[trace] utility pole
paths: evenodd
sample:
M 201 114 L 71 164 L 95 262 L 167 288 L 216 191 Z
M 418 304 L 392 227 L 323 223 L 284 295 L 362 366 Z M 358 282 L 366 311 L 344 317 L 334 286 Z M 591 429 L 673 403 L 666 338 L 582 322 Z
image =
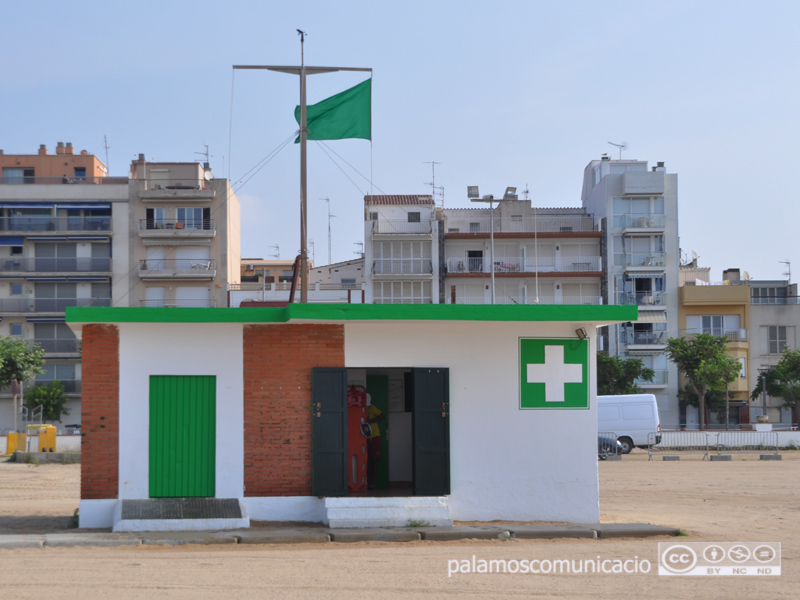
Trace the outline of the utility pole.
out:
M 330 207 L 330 198 L 324 198 L 320 200 L 324 200 L 327 204 L 328 214 L 328 265 L 332 264 L 332 239 L 331 222 L 331 218 L 335 218 L 337 216 L 331 214 Z

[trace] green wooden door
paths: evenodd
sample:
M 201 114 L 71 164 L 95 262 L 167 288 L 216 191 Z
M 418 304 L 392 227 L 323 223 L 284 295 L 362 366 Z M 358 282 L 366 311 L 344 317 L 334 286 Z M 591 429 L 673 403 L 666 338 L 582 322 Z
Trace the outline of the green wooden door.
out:
M 346 496 L 348 492 L 347 463 L 347 371 L 342 368 L 314 368 L 312 379 L 312 413 L 313 459 L 312 490 L 314 495 L 321 497 Z
M 413 434 L 414 438 L 413 461 L 414 495 L 436 496 L 450 494 L 449 441 L 449 370 L 444 368 L 436 369 L 413 369 Z
M 216 404 L 215 400 L 216 376 L 150 376 L 149 473 L 149 497 L 213 497 L 215 493 Z

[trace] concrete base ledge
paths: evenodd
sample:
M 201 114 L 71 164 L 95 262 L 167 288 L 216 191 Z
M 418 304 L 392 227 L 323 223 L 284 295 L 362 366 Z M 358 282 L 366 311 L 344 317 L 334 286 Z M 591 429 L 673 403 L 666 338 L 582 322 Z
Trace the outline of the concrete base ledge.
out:
M 673 536 L 678 535 L 679 530 L 675 528 L 666 527 L 642 523 L 625 523 L 623 524 L 602 524 L 586 525 L 597 532 L 597 537 L 602 538 L 641 537 L 647 537 L 665 535 Z
M 232 532 L 212 532 L 190 531 L 157 531 L 153 532 L 148 532 L 145 536 L 141 536 L 141 543 L 147 545 L 160 545 L 213 544 L 236 544 L 238 541 L 237 536 Z
M 778 460 L 778 461 L 782 460 L 782 456 L 779 454 L 764 454 L 760 455 L 760 460 Z
M 731 461 L 733 457 L 729 454 L 725 454 L 727 455 L 710 455 L 710 460 L 713 461 Z
M 44 541 L 44 535 L 17 534 L 1 535 L 0 538 L 0 549 L 40 548 L 43 547 Z
M 327 543 L 331 541 L 331 535 L 325 530 L 321 531 L 297 529 L 299 530 L 260 530 L 238 531 L 235 535 L 239 544 L 275 544 L 298 543 Z
M 29 452 L 15 451 L 12 456 L 14 462 L 22 463 L 27 462 L 50 463 L 80 463 L 81 456 L 80 452 Z
M 674 455 L 672 456 L 664 456 L 662 457 L 662 461 L 680 461 L 680 456 Z
M 337 529 L 328 531 L 332 542 L 388 541 L 393 542 L 412 541 L 418 541 L 422 539 L 421 535 L 417 530 L 407 529 Z
M 103 533 L 101 534 L 85 534 L 84 533 L 66 533 L 44 534 L 44 546 L 51 547 L 105 547 L 135 545 L 139 545 L 143 542 L 139 536 L 128 536 Z
M 452 527 L 426 527 L 414 528 L 413 530 L 419 532 L 423 540 L 436 541 L 443 541 L 469 539 L 506 539 L 512 536 L 507 527 L 454 526 Z
M 597 531 L 590 526 L 558 525 L 510 525 L 509 529 L 513 537 L 520 539 L 544 539 L 567 538 L 589 538 L 593 539 L 598 537 Z

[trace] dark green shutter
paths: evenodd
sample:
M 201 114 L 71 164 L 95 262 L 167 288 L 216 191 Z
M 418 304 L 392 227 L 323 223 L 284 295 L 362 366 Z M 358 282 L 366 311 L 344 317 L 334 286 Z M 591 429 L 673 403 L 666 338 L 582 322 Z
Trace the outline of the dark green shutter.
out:
M 317 496 L 346 496 L 348 492 L 347 474 L 347 374 L 344 368 L 314 368 L 312 383 L 312 407 L 313 463 L 312 486 L 313 494 Z
M 215 400 L 216 376 L 150 376 L 149 477 L 149 497 L 213 497 L 215 493 L 215 453 L 216 431 L 215 422 L 216 404 Z
M 450 494 L 449 428 L 449 369 L 418 369 L 413 370 L 414 399 L 413 418 L 414 449 L 413 455 L 414 495 L 434 496 Z

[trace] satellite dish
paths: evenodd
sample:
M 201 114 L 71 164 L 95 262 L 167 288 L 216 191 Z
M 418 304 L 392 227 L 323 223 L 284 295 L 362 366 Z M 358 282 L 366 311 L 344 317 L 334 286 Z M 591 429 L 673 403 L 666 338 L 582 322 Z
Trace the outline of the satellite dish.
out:
M 744 272 L 744 277 L 745 281 L 749 281 L 751 278 L 751 277 L 747 271 Z
M 699 258 L 696 252 L 694 251 L 692 251 L 692 258 L 693 260 L 697 260 Z

